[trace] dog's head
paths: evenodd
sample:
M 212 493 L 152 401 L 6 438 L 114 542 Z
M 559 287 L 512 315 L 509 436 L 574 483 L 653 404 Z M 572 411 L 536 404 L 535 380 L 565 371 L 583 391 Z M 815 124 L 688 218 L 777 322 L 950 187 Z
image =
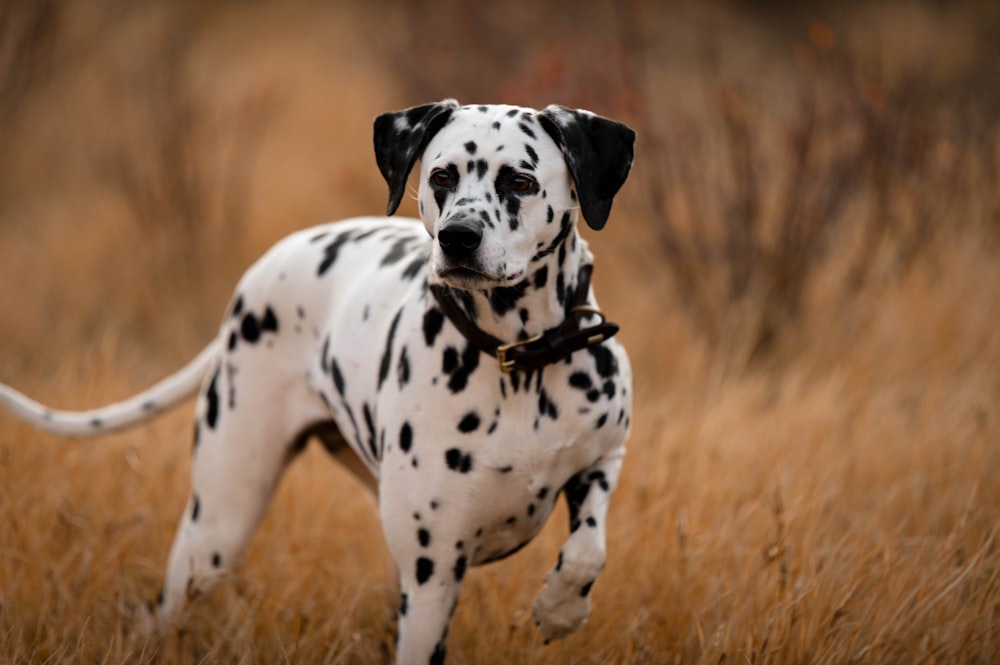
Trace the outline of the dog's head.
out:
M 585 111 L 553 106 L 540 110 L 501 105 L 460 107 L 453 99 L 378 116 L 373 127 L 376 161 L 389 186 L 388 214 L 393 214 L 400 204 L 411 169 L 420 158 L 419 210 L 423 223 L 435 241 L 431 259 L 431 280 L 460 288 L 488 288 L 514 285 L 526 277 L 532 264 L 553 253 L 574 228 L 579 210 L 590 228 L 601 229 L 607 221 L 613 199 L 629 173 L 633 155 L 634 132 L 626 126 Z

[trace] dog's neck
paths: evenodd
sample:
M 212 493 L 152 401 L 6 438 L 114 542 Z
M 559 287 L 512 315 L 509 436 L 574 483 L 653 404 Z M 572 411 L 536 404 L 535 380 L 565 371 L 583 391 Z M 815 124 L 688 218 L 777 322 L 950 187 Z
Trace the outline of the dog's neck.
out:
M 546 256 L 534 262 L 527 276 L 515 286 L 480 290 L 449 289 L 449 294 L 469 320 L 483 331 L 506 343 L 524 340 L 544 333 L 562 323 L 567 317 L 569 309 L 576 303 L 581 267 L 591 264 L 593 259 L 585 241 L 574 226 L 572 231 L 559 246 Z

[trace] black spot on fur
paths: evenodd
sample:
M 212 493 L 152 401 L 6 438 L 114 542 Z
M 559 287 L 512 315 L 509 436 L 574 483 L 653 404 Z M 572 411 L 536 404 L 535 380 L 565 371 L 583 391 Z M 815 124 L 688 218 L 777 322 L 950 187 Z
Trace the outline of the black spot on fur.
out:
M 407 351 L 407 347 L 403 346 L 401 350 L 397 368 L 397 376 L 400 389 L 404 388 L 408 383 L 410 379 L 410 366 Z
M 342 233 L 324 248 L 324 258 L 319 265 L 317 272 L 317 276 L 323 276 L 336 260 L 341 247 L 353 237 L 353 231 L 347 231 Z
M 252 312 L 248 312 L 243 317 L 240 328 L 243 339 L 249 343 L 253 344 L 259 341 L 261 330 L 256 317 Z
M 219 398 L 217 385 L 220 369 L 216 368 L 206 392 L 206 408 L 205 421 L 210 429 L 214 429 L 218 421 L 219 411 Z
M 389 266 L 396 263 L 406 256 L 416 239 L 410 236 L 403 236 L 395 240 L 387 254 L 381 259 L 380 266 L 383 267 Z
M 455 355 L 452 356 L 453 363 L 449 363 L 449 357 L 446 352 L 443 371 L 450 375 L 448 386 L 452 393 L 459 393 L 466 388 L 469 378 L 478 366 L 480 353 L 478 348 L 468 343 L 459 358 Z M 453 354 L 458 354 L 453 348 L 449 347 Z
M 260 325 L 262 332 L 270 332 L 274 333 L 278 332 L 279 327 L 278 320 L 274 312 L 270 306 L 267 306 Z
M 539 501 L 545 500 L 547 496 L 549 491 L 548 487 L 542 487 L 536 495 Z
M 231 317 L 238 317 L 242 312 L 244 303 L 242 295 L 237 297 L 232 309 Z
M 580 594 L 581 597 L 587 597 L 590 592 L 593 584 L 593 580 L 584 585 L 581 589 Z
M 408 595 L 404 592 L 401 597 L 401 602 L 399 612 L 400 616 L 406 616 L 408 609 Z
M 445 460 L 449 469 L 463 473 L 467 473 L 472 470 L 473 462 L 471 454 L 463 453 L 459 448 L 451 448 L 445 452 Z
M 422 528 L 418 530 L 418 541 L 423 548 L 429 546 L 431 537 L 430 532 L 426 529 Z
M 400 308 L 397 312 L 390 325 L 383 354 L 381 359 L 378 378 L 377 390 L 381 390 L 383 384 L 388 375 L 391 362 L 395 334 L 403 310 Z
M 444 320 L 444 316 L 441 310 L 436 308 L 430 308 L 425 312 L 423 322 L 423 331 L 425 341 L 428 347 L 432 347 L 436 339 L 442 328 Z
M 399 441 L 400 449 L 405 453 L 409 452 L 412 446 L 413 438 L 412 428 L 408 422 L 404 422 L 400 431 Z
M 508 223 L 511 231 L 516 231 L 519 227 L 519 217 L 520 199 L 513 197 L 509 197 L 506 201 L 506 207 L 508 214 Z
M 372 455 L 373 459 L 378 460 L 380 457 L 378 449 L 373 415 L 367 401 L 362 404 L 363 410 L 363 414 L 368 434 L 368 445 Z
M 574 532 L 580 527 L 580 522 L 579 511 L 589 492 L 590 488 L 590 483 L 582 479 L 581 474 L 576 474 L 567 481 L 563 488 L 566 498 L 569 510 L 570 524 L 570 531 Z
M 560 226 L 560 230 L 558 234 L 548 246 L 537 253 L 532 258 L 533 262 L 550 255 L 558 249 L 564 248 L 564 242 L 572 229 L 570 213 L 567 211 L 562 215 Z
M 585 521 L 588 526 L 589 527 L 594 528 L 597 526 L 597 522 L 595 518 L 593 516 L 589 516 Z
M 601 489 L 605 492 L 609 490 L 609 484 L 603 471 L 598 470 L 591 473 L 588 477 L 588 481 L 592 482 L 596 482 Z
M 616 390 L 615 384 L 612 380 L 608 380 L 603 383 L 602 392 L 610 399 L 614 397 Z
M 200 503 L 199 498 L 196 493 L 193 497 L 193 506 L 191 516 L 191 521 L 195 523 L 198 519 L 200 512 Z
M 547 416 L 553 419 L 558 419 L 558 411 L 556 406 L 548 397 L 546 392 L 543 388 L 539 393 L 538 407 L 540 416 L 544 417 Z
M 345 392 L 345 383 L 338 364 L 334 358 L 331 358 L 331 371 L 335 387 L 340 396 L 344 398 Z
M 509 376 L 511 385 L 513 392 L 517 393 L 519 391 L 521 378 L 519 373 L 510 373 Z
M 473 141 L 469 141 L 464 144 L 465 149 L 470 155 L 474 155 L 477 150 L 477 144 Z
M 597 371 L 603 378 L 609 378 L 617 375 L 618 371 L 617 362 L 612 352 L 604 345 L 598 344 L 586 347 L 588 351 L 594 359 Z
M 218 568 L 222 567 L 222 555 L 218 552 L 213 553 L 212 562 L 213 567 Z
M 422 585 L 427 582 L 429 578 L 433 575 L 435 565 L 433 561 L 426 557 L 419 557 L 416 562 L 416 577 L 418 584 Z
M 238 336 L 235 331 L 232 331 L 228 339 L 227 347 L 229 351 L 233 351 L 237 347 Z
M 537 165 L 539 158 L 536 152 L 531 145 L 526 143 L 524 146 L 529 158 L 534 165 Z
M 463 578 L 466 571 L 467 563 L 467 559 L 465 555 L 461 555 L 456 561 L 454 569 L 455 580 L 458 582 L 461 582 Z
M 450 346 L 445 348 L 442 358 L 442 372 L 446 374 L 450 374 L 454 372 L 458 365 L 459 356 L 457 351 L 454 347 Z
M 578 371 L 571 374 L 569 381 L 569 385 L 574 388 L 580 390 L 588 390 L 592 388 L 593 384 L 590 375 L 584 372 Z
M 534 285 L 536 289 L 541 289 L 546 285 L 548 276 L 548 266 L 544 266 L 534 273 Z
M 446 647 L 443 641 L 437 643 L 429 661 L 429 665 L 444 665 L 446 656 Z
M 608 415 L 607 413 L 603 413 L 597 420 L 595 429 L 599 429 L 603 427 L 607 421 Z
M 480 418 L 476 412 L 468 412 L 459 423 L 458 426 L 459 432 L 468 433 L 475 431 L 480 426 Z
M 524 295 L 528 287 L 528 280 L 524 280 L 510 287 L 498 287 L 489 291 L 489 298 L 492 310 L 499 316 L 502 316 L 516 307 L 518 302 Z
M 405 279 L 410 280 L 416 277 L 427 263 L 428 255 L 426 250 L 415 253 L 415 257 L 404 269 L 401 276 Z

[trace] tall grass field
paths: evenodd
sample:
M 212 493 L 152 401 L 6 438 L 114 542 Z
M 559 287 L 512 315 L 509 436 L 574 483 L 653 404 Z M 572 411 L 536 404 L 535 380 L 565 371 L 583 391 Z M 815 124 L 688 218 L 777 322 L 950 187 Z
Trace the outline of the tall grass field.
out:
M 126 397 L 182 366 L 213 337 L 238 276 L 275 241 L 295 230 L 333 219 L 383 212 L 387 194 L 371 148 L 371 120 L 379 113 L 450 96 L 462 101 L 586 107 L 637 129 L 636 163 L 603 232 L 585 232 L 596 257 L 595 289 L 633 357 L 635 418 L 624 469 L 609 515 L 607 566 L 593 588 L 590 622 L 564 641 L 543 646 L 530 609 L 569 529 L 561 507 L 536 540 L 512 558 L 468 572 L 449 640 L 449 662 L 470 664 L 989 663 L 1000 660 L 1000 12 L 996 3 L 579 2 L 272 2 L 234 3 L 19 0 L 0 6 L 0 379 L 57 408 L 90 408 Z M 372 498 L 316 444 L 291 464 L 241 567 L 212 594 L 189 606 L 178 629 L 149 640 L 135 629 L 134 617 L 159 591 L 173 532 L 188 497 L 193 402 L 143 427 L 95 440 L 59 440 L 0 412 L 0 663 L 383 663 L 393 659 L 398 590 Z M 400 213 L 417 214 L 409 197 Z

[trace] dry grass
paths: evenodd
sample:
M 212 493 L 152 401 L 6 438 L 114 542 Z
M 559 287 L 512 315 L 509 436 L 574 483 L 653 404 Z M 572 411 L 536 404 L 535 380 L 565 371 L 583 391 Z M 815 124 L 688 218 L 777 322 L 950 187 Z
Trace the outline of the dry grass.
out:
M 607 231 L 593 236 L 602 304 L 621 325 L 636 368 L 636 423 L 622 482 L 611 507 L 608 566 L 594 588 L 592 621 L 566 642 L 542 647 L 529 614 L 532 601 L 566 534 L 565 514 L 557 513 L 537 540 L 515 557 L 469 573 L 449 644 L 455 663 L 707 663 L 990 662 L 1000 650 L 1000 261 L 1000 124 L 1000 95 L 985 86 L 998 45 L 981 39 L 998 17 L 989 6 L 949 10 L 910 5 L 801 13 L 634 2 L 570 13 L 554 2 L 544 31 L 504 25 L 499 7 L 463 13 L 444 0 L 437 14 L 422 5 L 327 9 L 307 4 L 204 9 L 200 4 L 37 4 L 60 19 L 0 12 L 0 29 L 36 31 L 17 58 L 0 48 L 4 150 L 0 164 L 0 378 L 56 405 L 82 408 L 118 398 L 172 370 L 206 342 L 239 271 L 278 237 L 310 223 L 383 209 L 384 191 L 370 154 L 369 122 L 376 112 L 436 97 L 584 105 L 639 126 L 639 158 Z M 92 442 L 57 441 L 0 413 L 0 661 L 14 663 L 96 662 L 374 663 L 391 655 L 396 585 L 371 503 L 348 476 L 316 448 L 292 466 L 239 574 L 193 608 L 182 632 L 148 643 L 131 634 L 130 613 L 156 595 L 174 527 L 186 500 L 190 420 L 184 408 L 143 429 Z M 786 186 L 795 172 L 809 192 L 796 199 Z M 842 158 L 859 172 L 836 181 Z M 772 281 L 777 270 L 797 281 L 794 289 Z M 377 49 L 365 34 L 394 34 Z M 796 242 L 778 242 L 801 219 Z M 832 207 L 822 194 L 832 191 L 845 199 Z M 802 124 L 812 122 L 805 158 Z

